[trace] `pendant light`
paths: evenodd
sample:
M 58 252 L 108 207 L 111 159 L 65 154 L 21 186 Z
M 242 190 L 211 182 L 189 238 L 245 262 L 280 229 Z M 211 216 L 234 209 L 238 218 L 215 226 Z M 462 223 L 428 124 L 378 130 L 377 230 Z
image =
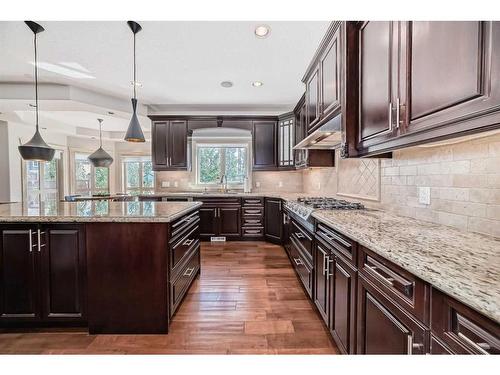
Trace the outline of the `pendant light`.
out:
M 102 147 L 102 125 L 103 119 L 97 119 L 99 123 L 99 131 L 100 147 L 93 153 L 88 157 L 88 159 L 92 164 L 95 167 L 108 167 L 112 164 L 113 160 L 113 159 Z
M 137 108 L 136 89 L 137 82 L 136 81 L 136 34 L 142 30 L 142 27 L 137 23 L 133 21 L 128 21 L 127 23 L 133 33 L 133 51 L 134 49 L 133 58 L 133 81 L 134 97 L 131 99 L 133 112 L 131 120 L 127 131 L 124 139 L 129 142 L 145 142 L 144 134 L 143 134 L 136 112 Z
M 51 161 L 55 154 L 55 149 L 52 148 L 44 141 L 39 132 L 39 116 L 38 93 L 38 76 L 37 53 L 37 34 L 44 31 L 44 28 L 40 25 L 32 21 L 25 21 L 25 24 L 30 28 L 34 35 L 34 58 L 35 98 L 36 124 L 36 130 L 34 136 L 26 143 L 24 145 L 18 146 L 19 152 L 24 160 L 43 161 Z

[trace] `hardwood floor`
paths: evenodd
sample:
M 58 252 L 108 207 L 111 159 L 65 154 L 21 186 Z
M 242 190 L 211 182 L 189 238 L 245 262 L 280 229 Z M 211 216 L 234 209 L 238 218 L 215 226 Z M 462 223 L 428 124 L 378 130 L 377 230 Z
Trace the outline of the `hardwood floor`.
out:
M 90 335 L 85 331 L 72 330 L 68 331 L 54 330 L 32 333 L 0 333 L 0 353 L 51 354 L 336 354 L 337 350 L 314 308 L 303 291 L 282 247 L 263 242 L 229 242 L 221 244 L 203 243 L 201 251 L 202 270 L 172 321 L 169 335 Z

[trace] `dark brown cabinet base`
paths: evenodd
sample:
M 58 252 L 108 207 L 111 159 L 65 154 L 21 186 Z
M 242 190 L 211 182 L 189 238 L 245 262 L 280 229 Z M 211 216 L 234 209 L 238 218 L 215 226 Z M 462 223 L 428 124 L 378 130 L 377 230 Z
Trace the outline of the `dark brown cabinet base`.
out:
M 20 224 L 7 224 L 0 226 L 1 235 L 0 244 L 0 324 L 6 326 L 15 325 L 19 323 L 83 323 L 86 319 L 86 278 L 85 233 L 84 226 L 71 224 L 38 225 Z

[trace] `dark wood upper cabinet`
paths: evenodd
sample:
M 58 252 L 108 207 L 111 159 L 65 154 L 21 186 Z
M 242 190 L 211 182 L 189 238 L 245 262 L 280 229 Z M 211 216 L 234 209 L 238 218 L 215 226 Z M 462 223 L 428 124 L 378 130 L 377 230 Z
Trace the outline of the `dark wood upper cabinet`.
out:
M 320 99 L 320 70 L 318 66 L 314 71 L 307 81 L 306 84 L 306 102 L 307 124 L 307 129 L 308 133 L 314 130 L 320 119 L 320 107 L 319 103 Z
M 419 22 L 405 22 L 402 28 L 403 48 L 401 52 L 403 58 L 400 68 L 401 76 L 407 78 L 401 82 L 400 99 L 401 113 L 405 133 L 422 131 L 426 129 L 485 115 L 492 110 L 498 114 L 499 110 L 494 108 L 500 105 L 499 72 L 500 44 L 500 26 L 498 22 Z M 456 131 L 461 128 L 458 123 Z
M 278 122 L 278 164 L 279 168 L 284 169 L 289 169 L 294 167 L 294 153 L 292 149 L 295 144 L 295 116 L 293 112 L 291 112 L 280 116 Z
M 239 129 L 251 131 L 253 130 L 253 124 L 252 120 L 248 119 L 224 119 L 222 122 L 222 127 Z
M 379 143 L 393 136 L 396 128 L 393 124 L 393 94 L 396 90 L 392 67 L 394 58 L 397 54 L 394 41 L 395 29 L 396 22 L 380 21 L 365 22 L 360 28 L 359 35 L 359 112 L 358 147 L 363 148 L 375 143 Z
M 325 51 L 320 59 L 320 69 L 321 75 L 320 90 L 320 110 L 321 116 L 325 117 L 336 110 L 340 108 L 341 102 L 341 83 L 340 79 L 341 59 L 341 39 L 340 34 L 342 29 L 339 25 L 335 30 Z
M 35 265 L 35 258 L 37 250 L 36 245 L 36 227 L 18 226 L 13 225 L 11 226 L 2 226 L 1 230 L 0 247 L 0 320 L 9 320 L 13 319 L 26 321 L 38 320 L 40 317 L 40 310 L 39 303 L 37 273 Z
M 44 247 L 41 253 L 41 280 L 43 287 L 43 299 L 44 303 L 43 318 L 47 320 L 79 319 L 85 317 L 85 287 L 86 283 L 85 276 L 85 236 L 83 228 L 75 225 L 53 225 L 44 227 L 40 234 Z
M 174 170 L 184 170 L 188 169 L 188 163 L 189 157 L 187 147 L 188 126 L 186 120 L 168 120 L 164 121 L 153 121 L 152 126 L 152 154 L 153 170 L 157 171 Z
M 281 199 L 265 198 L 265 235 L 266 239 L 272 242 L 281 244 L 282 238 L 282 204 Z
M 344 24 L 340 22 L 332 22 L 323 39 L 307 70 L 303 79 L 305 86 L 306 125 L 307 133 L 310 133 L 326 122 L 334 115 L 340 113 L 342 107 L 343 97 L 342 85 L 343 75 L 343 64 L 344 52 L 343 43 Z
M 370 156 L 384 153 L 401 148 L 499 128 L 500 124 L 500 22 L 473 21 L 443 22 L 434 21 L 398 22 L 371 21 L 356 23 L 355 38 L 346 45 L 348 50 L 358 50 L 358 85 L 359 121 L 348 122 L 345 133 L 350 134 L 350 139 L 356 139 L 356 151 L 349 156 Z
M 273 170 L 277 168 L 277 122 L 273 120 L 257 120 L 253 122 L 253 170 Z

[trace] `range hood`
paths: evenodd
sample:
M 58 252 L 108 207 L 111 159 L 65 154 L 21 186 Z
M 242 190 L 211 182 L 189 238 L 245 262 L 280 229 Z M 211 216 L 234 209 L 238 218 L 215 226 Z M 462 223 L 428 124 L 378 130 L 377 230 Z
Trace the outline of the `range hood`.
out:
M 341 114 L 340 114 L 333 118 L 316 130 L 292 148 L 295 150 L 306 149 L 328 149 L 332 150 L 341 147 Z

